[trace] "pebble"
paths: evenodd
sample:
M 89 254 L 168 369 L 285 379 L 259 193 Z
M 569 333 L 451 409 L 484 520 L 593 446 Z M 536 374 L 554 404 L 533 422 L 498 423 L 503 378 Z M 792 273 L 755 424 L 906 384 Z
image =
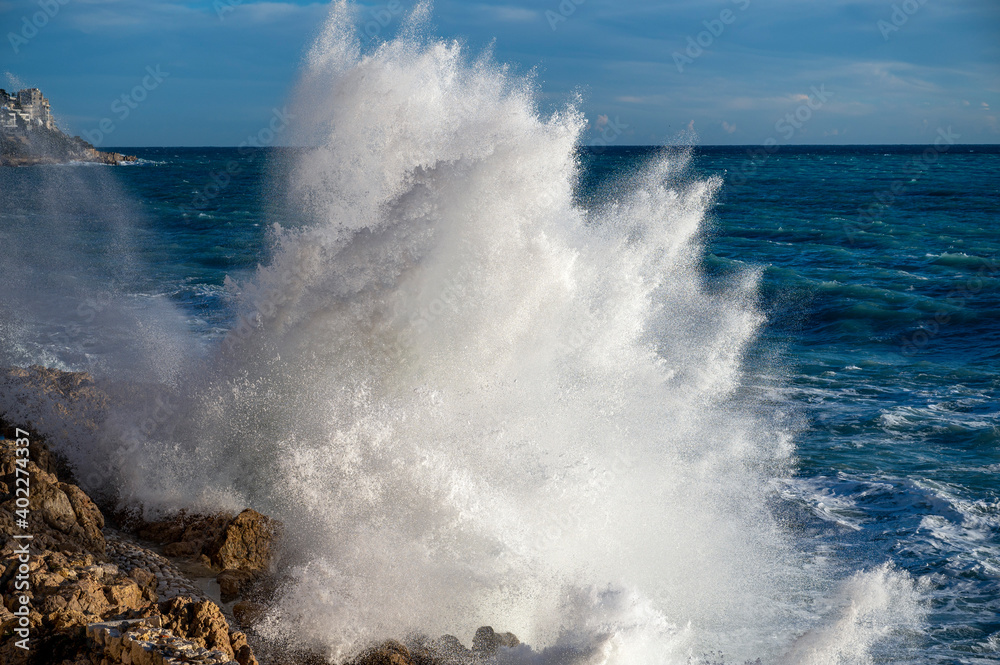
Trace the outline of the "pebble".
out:
M 137 568 L 145 568 L 157 577 L 157 593 L 161 602 L 179 596 L 188 596 L 200 601 L 210 599 L 199 588 L 187 579 L 183 573 L 160 554 L 131 542 L 113 529 L 105 529 L 105 536 L 107 547 L 107 554 L 117 568 L 126 574 Z

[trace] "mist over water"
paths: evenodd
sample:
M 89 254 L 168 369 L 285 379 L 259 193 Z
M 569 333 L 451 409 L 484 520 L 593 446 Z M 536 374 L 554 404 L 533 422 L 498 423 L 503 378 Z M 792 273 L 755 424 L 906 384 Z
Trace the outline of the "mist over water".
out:
M 396 38 L 363 51 L 354 32 L 351 6 L 339 2 L 310 52 L 295 99 L 297 141 L 306 145 L 288 180 L 288 199 L 310 223 L 296 229 L 274 229 L 272 258 L 252 279 L 227 283 L 242 318 L 209 361 L 177 350 L 194 344 L 169 312 L 136 322 L 161 355 L 121 356 L 104 371 L 107 386 L 142 385 L 123 394 L 94 440 L 116 464 L 113 483 L 125 503 L 141 502 L 149 511 L 254 507 L 285 522 L 288 582 L 266 622 L 265 632 L 344 657 L 379 638 L 452 633 L 467 641 L 479 625 L 511 631 L 529 645 L 502 656 L 515 661 L 635 664 L 764 658 L 769 663 L 865 663 L 886 648 L 882 639 L 920 622 L 913 580 L 887 567 L 848 578 L 772 515 L 775 485 L 793 463 L 793 434 L 745 391 L 744 354 L 765 321 L 755 305 L 758 274 L 747 270 L 724 293 L 708 292 L 701 270 L 702 241 L 720 180 L 690 176 L 685 151 L 665 151 L 619 182 L 602 206 L 584 209 L 572 199 L 580 169 L 575 150 L 587 122 L 571 103 L 550 117 L 539 114 L 534 81 L 513 76 L 487 54 L 471 59 L 459 45 L 428 36 L 426 6 L 417 7 Z M 78 450 L 74 463 L 86 470 L 96 456 Z M 141 428 L 139 416 L 161 411 L 154 428 Z M 28 285 L 14 290 L 34 299 Z
M 21 169 L 4 169 L 0 174 L 0 208 L 6 213 L 0 234 L 3 287 L 0 291 L 0 362 L 5 366 L 39 363 L 59 369 L 84 369 L 130 383 L 175 383 L 187 363 L 199 355 L 180 314 L 167 300 L 155 294 L 147 268 L 138 252 L 146 232 L 142 207 L 121 189 L 109 169 L 97 166 L 72 165 Z

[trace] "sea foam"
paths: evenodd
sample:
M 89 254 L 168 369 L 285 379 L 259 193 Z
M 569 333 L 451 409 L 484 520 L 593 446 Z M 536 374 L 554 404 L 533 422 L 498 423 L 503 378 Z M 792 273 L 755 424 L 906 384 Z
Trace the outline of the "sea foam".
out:
M 297 228 L 274 228 L 272 258 L 249 282 L 228 284 L 241 318 L 213 358 L 167 384 L 167 421 L 146 433 L 132 414 L 157 391 L 136 393 L 108 419 L 99 445 L 112 447 L 120 498 L 155 510 L 250 505 L 285 522 L 287 583 L 263 630 L 342 658 L 379 638 L 452 633 L 467 641 L 480 624 L 512 631 L 529 645 L 502 656 L 517 661 L 639 664 L 765 658 L 772 662 L 862 662 L 894 623 L 870 618 L 902 607 L 913 617 L 917 594 L 906 576 L 888 568 L 853 578 L 837 593 L 836 567 L 812 558 L 808 544 L 772 516 L 773 479 L 789 472 L 793 436 L 745 393 L 744 354 L 765 321 L 755 305 L 758 273 L 747 270 L 722 291 L 708 289 L 700 267 L 703 237 L 720 180 L 691 176 L 687 151 L 665 151 L 633 173 L 622 175 L 603 204 L 585 209 L 574 200 L 583 117 L 571 99 L 559 112 L 541 114 L 534 80 L 513 75 L 488 54 L 471 59 L 460 44 L 429 37 L 429 6 L 418 5 L 396 37 L 363 50 L 354 31 L 351 5 L 338 1 L 310 52 L 294 99 L 295 140 L 304 146 L 282 187 L 305 223 Z

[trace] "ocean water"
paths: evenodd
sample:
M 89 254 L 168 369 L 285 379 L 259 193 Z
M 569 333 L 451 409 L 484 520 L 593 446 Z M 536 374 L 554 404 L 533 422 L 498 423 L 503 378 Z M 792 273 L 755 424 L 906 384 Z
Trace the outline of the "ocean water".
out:
M 451 633 L 468 643 L 477 625 L 512 631 L 529 645 L 503 655 L 504 662 L 545 663 L 992 663 L 1000 659 L 1000 421 L 1000 148 L 976 146 L 781 147 L 769 154 L 736 147 L 578 147 L 584 120 L 571 106 L 551 117 L 538 113 L 532 83 L 510 78 L 501 66 L 424 35 L 418 15 L 405 35 L 365 55 L 336 14 L 312 50 L 296 94 L 293 141 L 311 149 L 119 148 L 142 159 L 130 167 L 49 166 L 0 170 L 0 360 L 93 372 L 114 403 L 98 428 L 60 439 L 87 490 L 150 510 L 255 507 L 286 522 L 289 580 L 264 629 L 342 658 L 375 638 Z M 73 416 L 6 392 L 0 408 L 55 435 L 73 426 Z

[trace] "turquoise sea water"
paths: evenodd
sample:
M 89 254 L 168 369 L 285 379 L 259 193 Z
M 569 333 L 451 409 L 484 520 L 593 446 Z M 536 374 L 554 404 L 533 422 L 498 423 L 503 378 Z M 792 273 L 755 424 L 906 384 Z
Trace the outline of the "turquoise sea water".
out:
M 724 182 L 706 225 L 702 270 L 709 288 L 723 292 L 747 269 L 761 271 L 758 305 L 768 320 L 745 360 L 749 377 L 742 389 L 771 405 L 794 433 L 795 455 L 792 472 L 775 483 L 772 509 L 783 524 L 852 571 L 888 563 L 926 581 L 927 629 L 907 653 L 911 662 L 986 663 L 1000 659 L 1000 321 L 1000 147 L 951 146 L 945 153 L 920 147 L 786 147 L 751 158 L 745 148 L 695 147 L 691 178 L 719 176 Z M 226 296 L 225 280 L 248 280 L 258 264 L 269 259 L 268 229 L 274 222 L 292 228 L 305 223 L 269 184 L 282 181 L 286 151 L 197 148 L 118 148 L 143 160 L 137 165 L 116 169 L 106 218 L 79 221 L 78 244 L 69 249 L 98 277 L 141 298 L 163 298 L 176 305 L 209 351 L 234 323 L 234 308 Z M 19 168 L 0 173 L 0 234 L 7 252 L 17 252 L 22 234 L 43 216 L 75 214 L 64 206 L 55 211 L 31 199 L 39 183 L 109 173 L 101 166 Z M 618 195 L 619 182 L 654 154 L 648 147 L 580 151 L 583 175 L 575 193 L 582 206 L 605 205 Z M 6 351 L 12 362 L 46 362 L 74 369 L 98 369 L 103 349 L 76 321 Z M 133 264 L 116 266 L 114 249 L 94 250 L 109 227 L 127 226 Z M 52 280 L 69 281 L 53 258 Z M 99 297 L 79 315 L 89 323 L 88 308 L 100 310 Z M 9 331 L 14 324 L 9 310 L 0 322 Z M 8 289 L 18 281 L 8 273 Z

